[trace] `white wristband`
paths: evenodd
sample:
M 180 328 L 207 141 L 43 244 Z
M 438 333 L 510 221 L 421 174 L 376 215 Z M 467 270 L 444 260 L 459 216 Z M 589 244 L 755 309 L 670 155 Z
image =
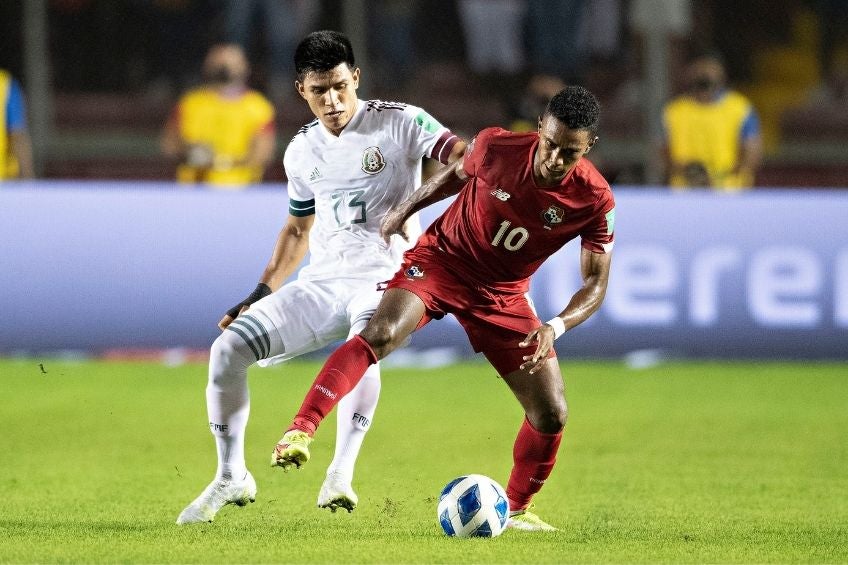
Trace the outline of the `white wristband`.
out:
M 554 332 L 554 338 L 555 340 L 565 333 L 566 330 L 564 322 L 559 316 L 555 316 L 555 317 L 549 320 L 545 323 L 553 328 Z

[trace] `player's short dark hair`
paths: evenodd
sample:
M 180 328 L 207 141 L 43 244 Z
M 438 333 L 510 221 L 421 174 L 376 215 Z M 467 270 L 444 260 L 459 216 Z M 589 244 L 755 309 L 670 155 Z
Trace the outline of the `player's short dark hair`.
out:
M 567 86 L 551 98 L 545 110 L 545 115 L 551 115 L 563 123 L 570 129 L 586 129 L 593 135 L 597 132 L 600 116 L 600 106 L 596 97 L 587 89 L 581 86 Z
M 310 33 L 297 46 L 294 57 L 295 69 L 298 81 L 302 81 L 308 72 L 316 72 L 320 73 L 330 71 L 340 64 L 346 63 L 350 69 L 354 69 L 354 53 L 350 40 L 340 32 L 328 30 L 323 30 Z

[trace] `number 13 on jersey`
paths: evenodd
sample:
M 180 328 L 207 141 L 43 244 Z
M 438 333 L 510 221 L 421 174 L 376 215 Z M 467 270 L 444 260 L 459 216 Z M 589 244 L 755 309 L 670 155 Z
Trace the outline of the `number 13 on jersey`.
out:
M 367 201 L 360 199 L 365 193 L 365 189 L 357 189 L 353 190 L 337 190 L 331 194 L 335 219 L 340 228 L 347 227 L 348 225 L 365 223 L 367 220 L 366 209 Z

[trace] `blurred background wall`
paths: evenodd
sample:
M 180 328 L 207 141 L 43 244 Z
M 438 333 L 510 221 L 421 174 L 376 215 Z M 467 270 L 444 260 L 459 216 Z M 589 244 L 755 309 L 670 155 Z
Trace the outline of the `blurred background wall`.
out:
M 253 287 L 266 262 L 288 204 L 284 192 L 270 187 L 242 192 L 177 190 L 174 184 L 109 181 L 41 181 L 38 187 L 15 187 L 0 191 L 0 311 L 5 315 L 0 330 L 0 354 L 33 354 L 72 350 L 100 353 L 181 348 L 204 350 L 214 340 L 221 313 Z M 638 363 L 666 357 L 848 359 L 848 239 L 843 221 L 848 214 L 848 192 L 822 191 L 761 190 L 729 195 L 701 191 L 670 195 L 666 190 L 617 187 L 617 240 L 607 296 L 599 312 L 556 344 L 564 358 L 634 356 Z M 559 251 L 533 277 L 530 294 L 542 320 L 558 314 L 580 284 L 579 247 L 575 242 Z M 473 354 L 462 329 L 452 316 L 416 331 L 410 347 L 391 355 L 396 360 L 426 349 L 425 362 Z M 422 220 L 429 224 L 447 205 L 444 201 L 423 211 Z

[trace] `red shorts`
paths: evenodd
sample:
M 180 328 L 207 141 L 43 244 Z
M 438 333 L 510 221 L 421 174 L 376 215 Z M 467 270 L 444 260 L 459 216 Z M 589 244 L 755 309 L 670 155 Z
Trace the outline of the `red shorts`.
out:
M 445 314 L 452 313 L 465 330 L 474 351 L 483 353 L 499 374 L 506 375 L 517 370 L 524 361 L 522 357 L 532 355 L 536 349 L 535 341 L 528 347 L 518 346 L 528 333 L 542 324 L 525 294 L 498 292 L 477 285 L 427 253 L 414 253 L 408 252 L 400 269 L 388 283 L 388 288 L 402 288 L 415 294 L 425 303 L 426 311 L 418 327 L 423 327 L 432 319 L 441 319 Z M 553 348 L 547 357 L 556 357 Z

